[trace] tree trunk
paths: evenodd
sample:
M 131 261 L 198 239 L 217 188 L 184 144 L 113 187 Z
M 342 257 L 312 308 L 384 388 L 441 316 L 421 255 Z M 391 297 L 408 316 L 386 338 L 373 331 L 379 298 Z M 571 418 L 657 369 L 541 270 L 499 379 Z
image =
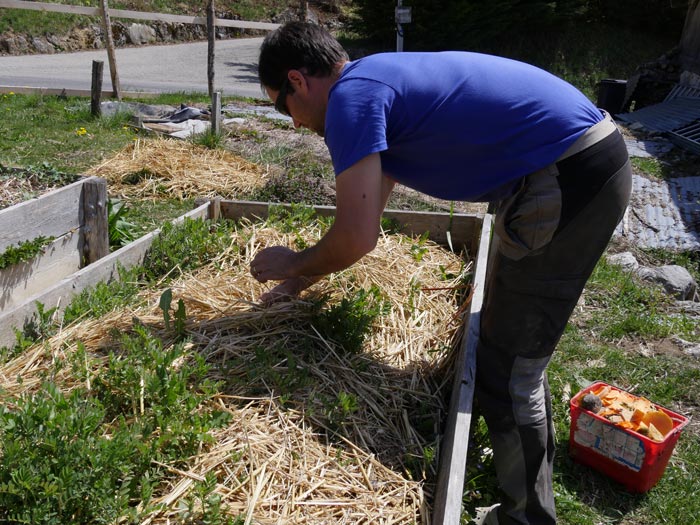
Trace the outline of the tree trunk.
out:
M 700 0 L 690 0 L 688 10 L 680 44 L 680 54 L 681 64 L 684 70 L 692 72 L 696 74 L 700 74 Z

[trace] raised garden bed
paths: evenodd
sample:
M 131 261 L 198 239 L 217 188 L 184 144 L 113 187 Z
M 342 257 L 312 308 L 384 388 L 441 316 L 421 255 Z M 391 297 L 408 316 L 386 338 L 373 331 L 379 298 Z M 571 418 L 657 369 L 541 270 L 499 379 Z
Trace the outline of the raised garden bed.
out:
M 229 512 L 251 519 L 290 519 L 297 523 L 318 523 L 318 519 L 336 522 L 375 523 L 384 518 L 396 523 L 459 523 L 473 384 L 473 342 L 478 333 L 478 323 L 491 227 L 491 216 L 387 211 L 384 216 L 393 220 L 397 234 L 383 236 L 379 249 L 351 274 L 332 278 L 334 287 L 326 290 L 334 307 L 345 305 L 344 298 L 373 288 L 387 276 L 400 285 L 389 314 L 406 320 L 381 319 L 369 349 L 350 353 L 325 333 L 312 313 L 311 331 L 298 331 L 294 324 L 309 313 L 279 304 L 263 311 L 253 302 L 263 289 L 247 273 L 247 262 L 261 246 L 281 242 L 263 223 L 269 210 L 268 204 L 214 200 L 198 206 L 187 217 L 215 220 L 238 219 L 241 225 L 230 250 L 216 264 L 172 284 L 173 300 L 182 300 L 188 314 L 179 329 L 199 355 L 221 371 L 216 378 L 233 382 L 213 400 L 237 422 L 212 432 L 215 443 L 177 465 L 171 465 L 172 483 L 158 494 L 157 506 L 146 522 L 159 524 L 182 517 L 182 499 L 211 474 L 217 481 L 214 489 Z M 159 308 L 156 293 L 142 309 L 114 313 L 80 327 L 67 327 L 56 341 L 48 343 L 52 353 L 73 354 L 82 346 L 87 361 L 105 362 L 102 353 L 116 333 L 128 333 L 141 325 L 162 337 L 164 350 L 174 343 L 172 329 Z M 154 233 L 98 260 L 59 281 L 1 318 L 3 330 L 21 326 L 37 302 L 47 305 L 65 305 L 82 289 L 117 277 L 116 267 L 138 265 L 160 233 Z M 444 430 L 432 423 L 432 434 L 444 433 L 439 443 L 440 459 L 437 474 L 405 467 L 418 450 L 428 450 L 416 431 L 416 414 L 421 408 L 434 415 L 437 409 L 449 414 Z M 431 300 L 453 313 L 461 305 L 453 303 L 456 283 L 450 275 L 458 274 L 470 263 L 474 287 L 463 319 L 444 313 L 420 315 Z M 431 367 L 455 376 L 441 385 L 453 384 L 449 408 L 439 409 L 445 389 L 435 384 Z M 2 386 L 8 395 L 39 387 L 31 372 L 18 384 L 13 379 Z M 311 243 L 319 232 L 290 232 L 285 242 Z M 35 351 L 21 369 L 34 371 L 47 354 Z M 278 389 L 286 380 L 303 382 L 293 388 L 290 399 Z M 372 391 L 370 377 L 381 377 L 382 389 Z M 430 470 L 436 462 L 420 457 L 416 463 Z M 333 215 L 333 207 L 316 208 L 319 216 Z M 310 347 L 286 346 L 308 337 Z M 424 342 L 408 331 L 411 327 L 428 337 Z M 307 385 L 312 385 L 333 384 L 332 390 Z M 371 307 L 377 306 L 371 295 L 365 297 Z M 3 373 L 9 379 L 18 364 Z M 451 354 L 444 345 L 456 344 Z M 298 378 L 299 369 L 310 377 Z M 463 327 L 467 337 L 458 339 Z M 466 261 L 455 254 L 466 253 Z M 63 380 L 72 383 L 62 370 Z

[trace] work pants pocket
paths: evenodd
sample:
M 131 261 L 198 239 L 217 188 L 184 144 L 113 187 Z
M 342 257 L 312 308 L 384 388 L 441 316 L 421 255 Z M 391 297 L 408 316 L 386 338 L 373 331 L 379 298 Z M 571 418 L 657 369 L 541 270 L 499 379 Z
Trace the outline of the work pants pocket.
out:
M 557 166 L 553 164 L 525 177 L 516 193 L 500 202 L 497 207 L 494 228 L 495 233 L 498 237 L 498 250 L 509 259 L 518 260 L 546 246 L 552 239 L 558 227 L 562 208 L 561 190 L 557 180 Z

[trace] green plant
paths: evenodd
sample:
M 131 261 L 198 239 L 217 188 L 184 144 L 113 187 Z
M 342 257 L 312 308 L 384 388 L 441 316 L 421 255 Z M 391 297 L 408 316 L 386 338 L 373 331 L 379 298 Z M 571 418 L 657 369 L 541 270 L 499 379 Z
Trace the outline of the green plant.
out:
M 105 413 L 99 402 L 78 388 L 66 396 L 53 384 L 47 383 L 36 394 L 26 394 L 19 399 L 13 409 L 4 404 L 0 407 L 0 437 L 2 444 L 3 460 L 0 465 L 0 522 L 60 525 L 64 523 L 89 524 L 112 523 L 128 509 L 132 498 L 144 496 L 149 492 L 148 461 L 131 441 L 133 437 L 122 427 L 112 432 L 108 439 L 101 430 Z
M 347 419 L 359 410 L 358 400 L 356 395 L 343 391 L 339 391 L 331 402 L 325 402 L 325 408 L 327 421 L 329 426 L 334 429 L 340 429 Z
M 36 313 L 30 320 L 26 322 L 23 328 L 23 333 L 29 340 L 36 341 L 50 336 L 55 332 L 54 317 L 58 309 L 57 307 L 46 309 L 42 303 L 38 302 L 36 304 Z
M 111 248 L 118 248 L 128 244 L 137 238 L 136 225 L 126 220 L 125 217 L 129 211 L 129 207 L 121 201 L 117 199 L 108 199 L 108 222 L 109 242 Z
M 360 289 L 351 297 L 343 297 L 340 302 L 326 309 L 321 308 L 327 298 L 323 299 L 315 306 L 316 310 L 312 317 L 311 323 L 315 326 L 321 335 L 337 343 L 346 351 L 352 353 L 360 352 L 366 337 L 371 330 L 372 324 L 377 317 L 388 313 L 389 302 L 382 298 L 382 294 L 376 286 L 372 286 L 369 290 Z
M 51 186 L 62 186 L 77 181 L 80 177 L 74 174 L 65 173 L 60 171 L 45 161 L 35 166 L 29 166 L 21 168 L 4 166 L 0 162 L 0 179 L 6 180 L 12 177 L 18 177 L 32 181 L 35 185 Z
M 216 133 L 209 129 L 201 133 L 197 134 L 192 137 L 192 142 L 197 145 L 202 146 L 209 149 L 218 149 L 223 147 L 225 143 L 225 136 L 222 132 Z
M 217 482 L 216 475 L 212 473 L 208 473 L 205 477 L 204 481 L 198 482 L 195 486 L 193 495 L 182 500 L 179 504 L 179 517 L 185 525 L 243 525 L 246 519 L 242 516 L 234 517 L 226 514 L 222 507 L 221 496 L 214 492 Z
M 185 306 L 183 300 L 179 298 L 177 309 L 173 311 L 173 317 L 172 330 L 174 331 L 176 340 L 181 341 L 185 336 L 185 327 L 186 317 Z M 171 330 L 171 315 L 170 315 L 172 299 L 172 291 L 169 287 L 162 294 L 160 298 L 159 305 L 163 313 L 165 325 L 167 330 Z
M 197 220 L 187 218 L 179 224 L 166 223 L 154 241 L 143 264 L 143 274 L 148 281 L 155 281 L 166 275 L 173 277 L 181 273 L 200 266 L 210 261 L 216 256 L 228 245 L 230 226 L 223 222 L 214 224 L 209 221 Z M 175 270 L 179 272 L 175 275 L 171 274 Z
M 76 387 L 67 395 L 55 383 L 46 382 L 37 392 L 24 394 L 17 400 L 0 404 L 0 449 L 4 458 L 0 465 L 0 522 L 61 525 L 66 523 L 81 524 L 111 524 L 123 519 L 132 524 L 153 509 L 150 502 L 154 489 L 167 473 L 163 469 L 154 467 L 154 462 L 179 461 L 195 453 L 212 440 L 208 432 L 228 422 L 228 414 L 211 409 L 207 403 L 218 387 L 206 379 L 208 367 L 200 356 L 187 356 L 181 343 L 167 348 L 143 326 L 135 326 L 133 333 L 121 335 L 103 370 L 92 379 L 86 350 L 81 344 L 71 359 L 73 368 L 86 384 L 86 388 Z M 214 520 L 208 523 L 233 523 L 223 515 L 214 495 L 206 498 L 205 515 Z
M 45 247 L 54 241 L 55 237 L 40 236 L 33 239 L 20 242 L 15 246 L 9 246 L 4 252 L 0 253 L 0 270 L 24 262 L 31 260 L 39 254 L 44 252 Z
M 126 270 L 122 266 L 117 267 L 118 278 L 108 282 L 101 282 L 84 290 L 74 298 L 66 308 L 63 319 L 64 324 L 69 324 L 84 317 L 98 318 L 115 309 L 132 303 L 137 297 L 139 289 L 138 277 L 139 273 L 139 267 Z
M 428 252 L 428 248 L 426 244 L 430 232 L 426 231 L 411 245 L 410 251 L 413 257 L 416 262 L 420 262 L 425 254 Z
M 655 158 L 646 158 L 632 157 L 631 162 L 632 166 L 638 171 L 657 179 L 663 179 L 663 166 L 659 160 Z

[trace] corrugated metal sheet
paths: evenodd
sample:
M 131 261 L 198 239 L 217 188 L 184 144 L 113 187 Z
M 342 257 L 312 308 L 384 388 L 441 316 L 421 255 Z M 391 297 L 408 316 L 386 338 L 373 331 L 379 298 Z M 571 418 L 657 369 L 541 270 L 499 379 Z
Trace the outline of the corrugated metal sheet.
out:
M 694 152 L 700 154 L 700 98 L 700 89 L 687 86 L 676 85 L 662 103 L 645 107 L 633 112 L 615 115 L 618 120 L 631 124 L 639 123 L 649 130 L 668 133 L 670 138 L 675 144 Z
M 686 97 L 679 97 L 657 104 L 651 105 L 630 113 L 617 114 L 616 118 L 624 122 L 631 123 L 639 122 L 646 128 L 654 131 L 669 132 L 688 125 L 700 119 L 700 98 Z
M 665 99 L 665 101 L 671 100 L 675 98 L 682 97 L 700 98 L 700 88 L 696 88 L 688 86 L 682 85 L 676 85 L 667 96 Z
M 643 248 L 658 248 L 674 250 L 700 250 L 700 177 L 677 178 L 668 181 L 649 179 L 634 174 L 631 201 L 623 219 L 616 230 L 616 235 Z
M 695 121 L 689 125 L 677 129 L 673 131 L 669 132 L 671 140 L 675 143 L 693 152 L 700 154 L 700 121 Z

